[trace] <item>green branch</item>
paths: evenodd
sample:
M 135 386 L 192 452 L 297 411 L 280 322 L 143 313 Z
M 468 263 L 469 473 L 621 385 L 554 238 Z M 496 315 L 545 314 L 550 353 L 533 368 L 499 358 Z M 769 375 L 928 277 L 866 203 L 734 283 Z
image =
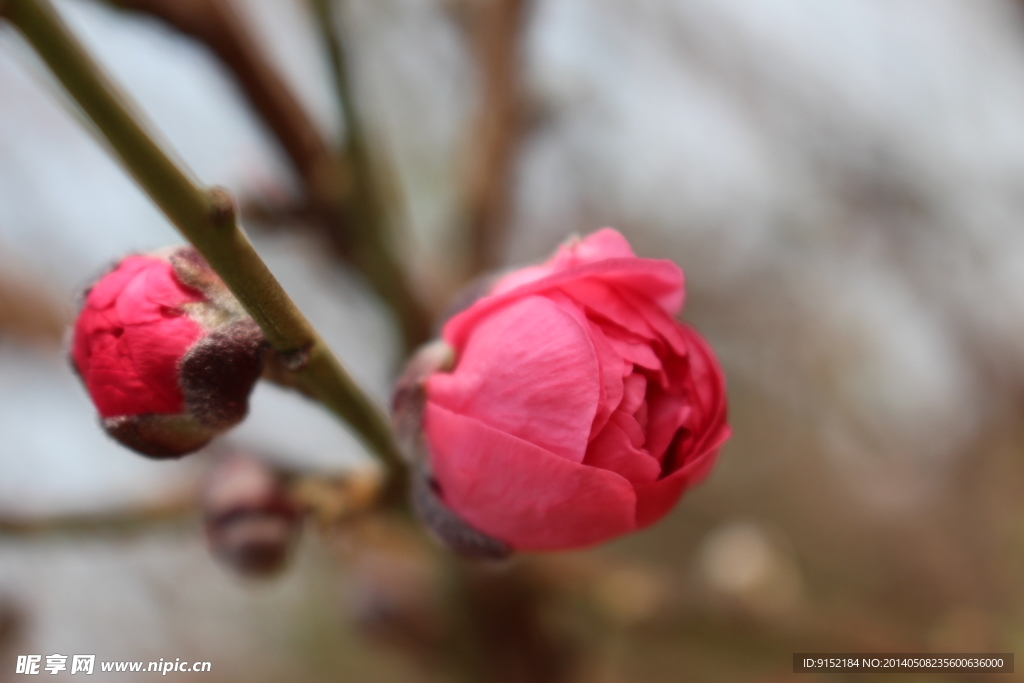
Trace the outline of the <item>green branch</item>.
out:
M 350 425 L 386 464 L 394 486 L 399 485 L 405 469 L 394 443 L 388 419 L 372 400 L 357 386 L 262 261 L 236 220 L 233 198 L 222 188 L 203 188 L 161 149 L 139 122 L 139 116 L 131 110 L 120 93 L 62 21 L 48 0 L 0 0 L 0 11 L 22 33 L 95 126 L 125 167 L 187 240 L 199 250 L 260 327 L 289 370 L 293 372 L 298 386 Z

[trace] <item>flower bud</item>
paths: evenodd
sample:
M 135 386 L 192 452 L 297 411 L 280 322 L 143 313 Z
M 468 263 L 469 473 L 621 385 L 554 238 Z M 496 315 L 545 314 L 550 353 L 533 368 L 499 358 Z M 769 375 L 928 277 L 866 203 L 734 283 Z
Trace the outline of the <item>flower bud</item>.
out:
M 215 556 L 231 568 L 245 575 L 262 577 L 277 573 L 284 567 L 301 531 L 301 513 L 289 495 L 283 476 L 258 460 L 235 454 L 221 462 L 211 473 L 203 497 L 204 524 L 208 545 Z
M 191 246 L 152 254 L 127 256 L 87 291 L 73 330 L 71 359 L 98 411 L 105 431 L 124 445 L 143 454 L 156 458 L 177 457 L 198 449 L 245 417 L 249 393 L 261 373 L 266 343 L 263 334 L 203 258 Z
M 685 490 L 707 476 L 728 433 L 724 376 L 710 348 L 693 329 L 673 319 L 683 307 L 683 273 L 670 261 L 637 258 L 624 238 L 612 229 L 564 244 L 548 262 L 514 271 L 495 281 L 483 296 L 445 322 L 441 334 L 448 362 L 426 361 L 445 357 L 435 349 L 414 357 L 394 396 L 394 418 L 403 448 L 415 465 L 417 510 L 434 532 L 456 550 L 478 555 L 479 548 L 539 551 L 587 547 L 650 525 L 668 513 Z

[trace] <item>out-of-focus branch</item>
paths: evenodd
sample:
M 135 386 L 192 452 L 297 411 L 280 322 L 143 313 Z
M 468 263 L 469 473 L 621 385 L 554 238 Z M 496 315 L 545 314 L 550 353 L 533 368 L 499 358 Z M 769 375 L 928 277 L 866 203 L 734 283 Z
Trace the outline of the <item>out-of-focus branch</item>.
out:
M 274 67 L 229 0 L 106 0 L 114 6 L 151 15 L 205 44 L 229 69 L 254 108 L 279 141 L 307 189 L 310 201 L 324 208 L 333 206 L 344 196 L 348 178 L 344 165 L 324 139 L 317 127 L 292 90 Z
M 125 534 L 146 530 L 156 526 L 174 524 L 189 520 L 198 513 L 199 503 L 198 494 L 195 490 L 168 496 L 161 500 L 141 505 L 120 507 L 107 510 L 87 512 L 29 515 L 0 510 L 0 537 L 37 537 L 41 536 Z
M 389 422 L 382 410 L 357 386 L 268 269 L 237 222 L 232 199 L 225 190 L 203 188 L 178 166 L 145 131 L 118 91 L 60 19 L 48 0 L 5 0 L 5 16 L 22 33 L 95 126 L 130 173 L 177 228 L 199 250 L 258 324 L 288 370 L 294 374 L 298 386 L 350 425 L 385 463 L 393 486 L 403 491 L 404 466 L 392 437 Z
M 229 0 L 105 0 L 116 6 L 149 14 L 206 44 L 233 74 L 254 108 L 280 142 L 303 183 L 311 216 L 324 230 L 334 246 L 362 272 L 397 317 L 407 349 L 415 348 L 427 338 L 431 316 L 414 292 L 387 234 L 387 226 L 379 207 L 380 197 L 370 175 L 370 158 L 353 105 L 344 101 L 348 144 L 344 154 L 334 149 L 324 138 L 289 86 L 276 70 Z
M 7 537 L 90 536 L 133 533 L 159 526 L 166 526 L 194 520 L 201 512 L 209 513 L 209 488 L 214 469 L 201 478 L 152 497 L 145 502 L 91 511 L 28 514 L 0 506 L 0 539 Z M 380 473 L 374 468 L 341 472 L 315 472 L 291 470 L 260 460 L 283 481 L 283 492 L 300 513 L 314 520 L 320 529 L 329 530 L 374 508 L 375 499 L 380 488 Z M 213 450 L 223 458 L 224 454 L 245 453 L 222 444 Z
M 407 351 L 417 347 L 429 337 L 432 318 L 413 293 L 407 276 L 397 258 L 392 224 L 387 207 L 389 185 L 386 165 L 373 150 L 354 90 L 346 45 L 340 35 L 331 0 L 310 0 L 324 46 L 328 54 L 337 97 L 344 119 L 345 133 L 344 156 L 350 170 L 350 183 L 344 213 L 352 259 L 403 320 Z
M 452 625 L 461 630 L 456 648 L 472 648 L 473 652 L 462 652 L 457 661 L 464 662 L 457 679 L 469 683 L 513 683 L 528 681 L 539 683 L 563 683 L 579 679 L 580 651 L 572 636 L 544 619 L 558 598 L 551 585 L 545 585 L 529 562 L 522 562 L 501 568 L 478 566 L 457 559 L 452 590 L 456 591 L 450 609 L 460 613 L 464 623 Z
M 50 295 L 42 278 L 26 277 L 24 273 L 11 273 L 3 269 L 0 273 L 0 338 L 15 337 L 36 343 L 58 344 L 63 334 L 67 323 L 68 311 L 62 309 L 55 297 Z
M 512 208 L 513 172 L 522 135 L 526 128 L 522 73 L 523 39 L 533 0 L 482 0 L 466 3 L 459 9 L 478 68 L 481 94 L 478 111 L 467 143 L 462 195 L 462 218 L 468 241 L 468 265 L 471 277 L 499 266 Z

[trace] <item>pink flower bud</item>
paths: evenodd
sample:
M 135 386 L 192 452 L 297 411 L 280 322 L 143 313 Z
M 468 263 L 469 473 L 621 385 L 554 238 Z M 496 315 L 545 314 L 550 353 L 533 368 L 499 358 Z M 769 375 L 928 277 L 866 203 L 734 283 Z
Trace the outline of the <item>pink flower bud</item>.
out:
M 210 474 L 203 497 L 204 524 L 208 545 L 216 557 L 233 569 L 248 576 L 263 577 L 275 574 L 284 567 L 301 531 L 301 511 L 288 494 L 284 476 L 256 459 L 240 455 L 235 455 L 222 460 Z
M 240 421 L 247 411 L 248 396 L 261 371 L 265 342 L 262 332 L 244 312 L 214 272 L 194 249 L 186 247 L 158 254 L 127 256 L 89 289 L 74 327 L 71 354 L 73 364 L 99 412 L 105 431 L 128 447 L 151 457 L 175 457 L 197 450 L 219 433 Z
M 400 384 L 396 404 L 421 406 L 422 433 L 418 443 L 401 433 L 407 451 L 419 452 L 427 481 L 426 521 L 456 549 L 479 548 L 492 556 L 502 543 L 515 550 L 541 551 L 586 547 L 650 525 L 666 515 L 687 488 L 699 482 L 712 468 L 719 448 L 729 435 L 723 374 L 709 346 L 693 329 L 674 320 L 684 301 L 683 273 L 672 261 L 637 258 L 619 232 L 605 228 L 582 240 L 568 242 L 546 263 L 517 270 L 498 280 L 483 297 L 447 321 L 441 333 L 454 362 L 420 378 L 421 400 L 409 400 L 409 376 Z M 396 413 L 398 425 L 409 420 Z

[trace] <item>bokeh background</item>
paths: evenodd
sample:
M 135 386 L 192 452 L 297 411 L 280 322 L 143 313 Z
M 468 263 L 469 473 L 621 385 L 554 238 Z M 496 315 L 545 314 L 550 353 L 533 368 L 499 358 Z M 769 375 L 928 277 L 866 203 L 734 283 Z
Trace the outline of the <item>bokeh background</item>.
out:
M 709 338 L 726 369 L 734 434 L 711 477 L 657 527 L 590 552 L 529 559 L 531 575 L 550 595 L 538 617 L 567 664 L 564 680 L 609 682 L 847 680 L 844 676 L 792 675 L 792 653 L 805 651 L 1024 652 L 1024 2 L 988 0 L 533 0 L 516 35 L 521 122 L 511 139 L 505 228 L 494 258 L 507 266 L 539 259 L 569 235 L 612 224 L 628 237 L 639 255 L 674 259 L 688 275 L 687 319 Z M 0 523 L 0 680 L 12 679 L 16 654 L 95 653 L 100 660 L 209 659 L 213 672 L 178 677 L 226 681 L 436 681 L 454 675 L 431 656 L 437 564 L 431 551 L 380 530 L 309 530 L 289 571 L 269 583 L 241 580 L 208 556 L 196 518 L 123 531 L 64 525 L 32 531 Z M 0 24 L 0 515 L 13 519 L 61 519 L 153 504 L 191 490 L 204 471 L 202 457 L 168 465 L 138 458 L 106 439 L 61 350 L 76 291 L 120 255 L 181 242 L 174 230 L 108 153 L 21 38 Z M 404 355 L 396 326 L 365 280 L 337 258 L 299 213 L 290 211 L 299 184 L 283 152 L 210 49 L 154 19 L 91 0 L 62 0 L 61 14 L 142 110 L 160 136 L 203 182 L 226 185 L 238 196 L 255 246 L 360 382 L 383 402 Z M 462 7 L 499 0 L 340 0 L 336 3 L 373 149 L 389 166 L 398 245 L 422 297 L 439 310 L 467 270 L 463 191 L 471 184 L 477 114 L 487 94 Z M 343 140 L 345 129 L 310 9 L 299 0 L 234 0 L 239 13 L 328 140 Z M 367 464 L 355 438 L 316 406 L 270 386 L 258 388 L 250 417 L 229 442 L 297 466 L 341 472 Z M 358 547 L 366 535 L 383 539 L 372 552 Z M 110 674 L 111 680 L 145 680 L 154 674 Z M 901 681 L 941 680 L 903 673 Z

